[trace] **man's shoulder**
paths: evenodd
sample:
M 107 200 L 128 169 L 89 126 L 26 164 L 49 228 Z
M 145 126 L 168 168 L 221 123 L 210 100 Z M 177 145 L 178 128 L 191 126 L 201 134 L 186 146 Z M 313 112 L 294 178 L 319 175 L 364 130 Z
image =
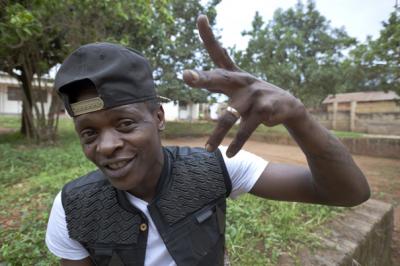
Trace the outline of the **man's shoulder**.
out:
M 102 172 L 99 170 L 95 170 L 73 180 L 64 185 L 62 189 L 61 196 L 61 200 L 64 207 L 65 207 L 67 197 L 71 199 L 74 198 L 79 200 L 82 196 L 86 197 L 88 194 L 92 194 L 100 189 L 105 184 L 109 182 Z
M 172 157 L 176 160 L 184 159 L 188 157 L 193 157 L 197 158 L 201 157 L 205 158 L 214 157 L 220 157 L 220 152 L 218 148 L 215 152 L 209 152 L 207 151 L 203 148 L 199 147 L 179 146 L 165 146 L 166 151 L 169 152 Z
M 82 188 L 92 185 L 95 183 L 99 183 L 106 182 L 107 180 L 103 173 L 99 170 L 95 170 L 73 180 L 64 185 L 63 189 L 63 193 L 69 192 L 75 189 Z
M 215 182 L 222 181 L 225 185 L 226 191 L 228 196 L 231 190 L 231 181 L 221 152 L 218 148 L 213 152 L 209 152 L 205 149 L 200 147 L 174 146 L 164 147 L 172 159 L 172 171 L 175 175 L 175 180 L 177 180 L 181 175 L 184 180 L 193 180 L 201 182 L 215 185 Z M 210 178 L 211 176 L 211 180 L 206 180 Z

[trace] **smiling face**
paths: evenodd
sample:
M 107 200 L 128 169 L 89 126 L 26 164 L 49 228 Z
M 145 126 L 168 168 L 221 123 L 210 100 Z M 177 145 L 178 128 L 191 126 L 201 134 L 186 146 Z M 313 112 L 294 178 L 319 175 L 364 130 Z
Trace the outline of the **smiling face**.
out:
M 164 113 L 162 107 L 158 106 L 150 109 L 146 103 L 134 103 L 80 115 L 74 118 L 75 128 L 79 136 L 85 156 L 94 163 L 108 178 L 111 184 L 118 189 L 127 191 L 136 196 L 149 201 L 154 195 L 155 190 L 163 165 L 163 155 L 159 132 L 164 126 Z M 79 96 L 79 101 L 92 97 L 91 93 L 84 93 Z

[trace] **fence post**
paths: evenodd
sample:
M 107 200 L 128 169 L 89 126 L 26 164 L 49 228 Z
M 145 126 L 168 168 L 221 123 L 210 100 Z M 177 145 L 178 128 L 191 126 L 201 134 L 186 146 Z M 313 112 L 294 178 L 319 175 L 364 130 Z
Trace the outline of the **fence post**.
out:
M 355 127 L 356 111 L 357 101 L 353 101 L 351 102 L 350 111 L 350 131 L 355 131 Z
M 337 112 L 338 104 L 336 100 L 333 103 L 333 110 L 332 125 L 332 130 L 335 130 L 336 128 Z

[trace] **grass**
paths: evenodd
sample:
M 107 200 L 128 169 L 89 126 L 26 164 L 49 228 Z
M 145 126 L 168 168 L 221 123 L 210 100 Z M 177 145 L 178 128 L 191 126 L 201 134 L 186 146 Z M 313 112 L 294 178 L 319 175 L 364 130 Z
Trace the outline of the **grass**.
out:
M 12 128 L 15 129 L 19 127 L 21 122 L 21 120 L 20 116 L 10 115 L 0 115 L 0 127 L 8 128 Z
M 364 133 L 356 132 L 344 131 L 340 131 L 334 130 L 336 131 L 331 131 L 333 134 L 339 138 L 362 138 L 364 135 Z
M 163 134 L 163 137 L 170 138 L 189 137 L 199 137 L 208 136 L 215 126 L 215 122 L 204 121 L 200 122 L 194 122 L 190 123 L 186 122 L 171 122 L 169 121 Z M 268 135 L 271 136 L 290 136 L 286 129 L 283 125 L 279 125 L 272 127 L 268 127 L 261 124 L 255 131 L 252 135 L 256 140 L 262 140 L 264 136 Z M 343 131 L 331 130 L 332 134 L 333 134 L 339 138 L 361 138 L 365 135 L 364 133 L 356 132 Z M 235 135 L 238 129 L 238 125 L 235 125 L 229 132 L 226 136 L 232 137 Z
M 206 121 L 196 122 L 188 123 L 190 122 L 176 122 L 168 121 L 165 130 L 163 133 L 163 137 L 167 138 L 171 138 L 188 137 L 186 136 L 195 137 L 199 137 L 208 136 L 215 126 L 215 122 Z M 273 127 L 268 127 L 261 125 L 256 130 L 253 135 L 257 136 L 261 136 L 266 134 L 283 135 L 288 135 L 286 129 L 281 125 Z M 234 125 L 227 135 L 232 138 L 236 133 L 238 129 L 238 125 Z
M 163 137 L 170 138 L 189 137 L 201 137 L 209 135 L 212 131 L 215 125 L 215 122 L 206 121 L 196 122 L 188 123 L 190 122 L 181 122 L 169 121 L 167 124 L 166 129 L 163 133 Z M 274 135 L 280 135 L 287 136 L 289 135 L 287 131 L 284 126 L 280 125 L 273 127 L 269 127 L 262 125 L 260 125 L 253 134 L 255 137 L 259 136 L 263 136 L 267 134 Z M 20 125 L 20 116 L 11 116 L 0 115 L 0 127 L 18 129 Z M 340 138 L 360 138 L 364 136 L 364 133 L 356 132 L 342 131 L 332 130 L 331 132 L 336 136 Z M 62 119 L 60 125 L 61 130 L 71 128 L 70 119 Z M 235 125 L 228 134 L 228 136 L 234 136 L 238 129 L 238 125 Z M 10 136 L 3 136 L 3 138 L 7 137 L 16 138 L 20 138 L 14 134 Z M 7 142 L 0 139 L 0 143 L 3 142 Z
M 45 231 L 50 208 L 54 197 L 66 182 L 86 173 L 96 167 L 84 158 L 80 145 L 74 133 L 71 120 L 65 119 L 60 122 L 60 135 L 58 143 L 52 146 L 45 146 L 29 145 L 16 132 L 0 135 L 0 262 L 5 261 L 9 265 L 58 265 L 58 259 L 51 254 L 47 249 L 44 242 Z M 236 200 L 228 200 L 227 230 L 226 239 L 229 255 L 233 265 L 273 265 L 282 252 L 293 254 L 301 246 L 315 247 L 318 243 L 311 233 L 315 228 L 335 213 L 337 209 L 314 205 L 270 201 L 260 199 L 250 195 L 246 195 Z M 194 123 L 190 124 L 174 123 L 168 123 L 165 136 L 182 136 L 189 133 L 195 136 L 208 133 L 214 125 L 210 123 Z M 0 117 L 0 124 L 4 126 L 3 122 L 14 128 L 18 127 L 18 122 L 9 118 Z M 270 130 L 275 133 L 283 129 L 278 127 L 274 129 L 262 128 L 261 132 Z
M 306 246 L 312 249 L 319 246 L 319 242 L 311 232 L 312 232 L 325 221 L 333 216 L 339 209 L 325 206 L 317 205 L 272 201 L 266 200 L 250 195 L 245 195 L 237 200 L 228 202 L 227 231 L 226 239 L 231 261 L 233 265 L 274 265 L 281 254 L 285 252 L 293 257 L 301 246 Z
M 92 164 L 84 158 L 79 144 L 73 134 L 71 121 L 63 121 L 63 129 L 60 133 L 60 142 L 54 146 L 46 146 L 28 145 L 23 139 L 10 137 L 19 133 L 13 133 L 5 134 L 6 138 L 13 141 L 6 143 L 0 143 L 0 242 L 1 246 L 0 253 L 0 261 L 6 261 L 8 265 L 58 265 L 58 259 L 49 253 L 44 243 L 45 231 L 49 213 L 53 199 L 64 183 L 94 168 Z

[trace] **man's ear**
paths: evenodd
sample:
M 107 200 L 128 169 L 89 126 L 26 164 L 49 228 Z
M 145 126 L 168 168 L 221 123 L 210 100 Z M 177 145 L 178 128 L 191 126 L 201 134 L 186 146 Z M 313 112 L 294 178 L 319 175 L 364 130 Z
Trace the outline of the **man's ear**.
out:
M 165 115 L 164 110 L 161 104 L 160 104 L 158 109 L 156 111 L 157 120 L 158 124 L 158 129 L 159 131 L 163 131 L 165 128 Z

